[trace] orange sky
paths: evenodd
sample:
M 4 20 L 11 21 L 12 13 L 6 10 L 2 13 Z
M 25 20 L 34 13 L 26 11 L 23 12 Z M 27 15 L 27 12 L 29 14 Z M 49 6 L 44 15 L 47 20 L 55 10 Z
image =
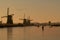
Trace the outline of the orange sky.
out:
M 17 22 L 18 21 L 19 22 L 19 19 L 18 18 L 23 18 L 24 13 L 26 14 L 26 17 L 31 16 L 31 19 L 33 19 L 34 22 L 48 22 L 48 21 L 52 21 L 52 22 L 60 22 L 60 1 L 59 0 L 0 0 L 0 17 L 2 16 L 5 16 L 6 15 L 6 11 L 8 7 L 10 8 L 10 14 L 13 14 L 14 12 L 15 16 L 14 16 L 14 22 Z M 6 21 L 4 21 L 4 19 L 2 19 L 3 20 L 3 22 L 6 22 Z M 0 19 L 1 19 L 1 18 Z M 36 20 L 37 19 L 37 20 Z

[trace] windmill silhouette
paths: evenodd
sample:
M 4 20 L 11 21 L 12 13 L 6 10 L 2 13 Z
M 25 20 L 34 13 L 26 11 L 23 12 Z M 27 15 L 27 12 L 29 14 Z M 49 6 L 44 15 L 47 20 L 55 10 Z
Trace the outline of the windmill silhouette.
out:
M 13 20 L 12 17 L 14 14 L 9 15 L 9 8 L 7 8 L 7 16 L 0 17 L 2 18 L 7 17 L 7 24 L 13 24 Z
M 23 20 L 23 24 L 26 25 L 30 24 L 32 20 L 30 20 L 30 16 L 27 18 L 25 18 L 25 14 L 24 13 L 24 18 L 23 19 L 19 18 L 19 20 Z

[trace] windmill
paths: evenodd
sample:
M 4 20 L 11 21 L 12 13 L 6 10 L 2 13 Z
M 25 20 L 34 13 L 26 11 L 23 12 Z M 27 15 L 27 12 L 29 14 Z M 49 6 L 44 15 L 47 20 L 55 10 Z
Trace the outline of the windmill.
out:
M 13 20 L 12 17 L 14 14 L 9 15 L 9 8 L 7 8 L 7 16 L 3 16 L 2 18 L 7 17 L 7 24 L 13 24 Z
M 27 19 L 27 23 L 30 24 L 32 20 L 30 19 L 30 15 Z
M 24 13 L 24 18 L 23 19 L 19 18 L 19 20 L 23 20 L 23 24 L 27 25 L 28 23 L 29 25 L 32 20 L 30 20 L 30 15 L 26 20 L 25 15 Z
M 2 18 L 7 17 L 7 25 L 8 25 L 12 24 L 13 26 L 13 21 L 12 17 L 14 14 L 9 15 L 9 8 L 7 8 L 7 16 L 0 17 Z M 7 40 L 12 40 L 12 27 L 8 27 L 7 30 Z

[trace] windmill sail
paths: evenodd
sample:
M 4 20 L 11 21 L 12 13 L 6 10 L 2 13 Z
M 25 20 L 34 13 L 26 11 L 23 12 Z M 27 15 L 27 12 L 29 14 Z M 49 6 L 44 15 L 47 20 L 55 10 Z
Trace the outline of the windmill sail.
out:
M 9 14 L 9 8 L 7 8 L 7 17 Z

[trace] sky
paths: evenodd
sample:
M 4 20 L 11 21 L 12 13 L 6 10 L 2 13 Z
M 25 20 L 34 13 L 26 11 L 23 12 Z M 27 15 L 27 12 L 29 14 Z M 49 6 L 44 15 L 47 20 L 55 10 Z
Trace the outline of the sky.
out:
M 10 8 L 10 12 L 8 13 L 12 14 L 16 14 L 13 16 L 14 22 L 20 22 L 22 21 L 18 19 L 20 18 L 25 18 L 23 17 L 25 12 L 26 16 L 27 19 L 29 15 L 31 18 L 29 18 L 35 22 L 46 22 L 50 21 L 55 22 L 60 22 L 60 0 L 0 0 L 0 17 L 4 16 L 8 15 L 7 14 L 6 15 L 7 11 L 8 6 Z M 4 22 L 6 22 L 6 18 L 2 18 L 3 23 Z M 5 19 L 5 20 L 4 21 L 4 19 Z M 37 20 L 36 21 L 36 19 L 37 19 Z M 1 19 L 1 18 L 0 18 L 0 19 Z

